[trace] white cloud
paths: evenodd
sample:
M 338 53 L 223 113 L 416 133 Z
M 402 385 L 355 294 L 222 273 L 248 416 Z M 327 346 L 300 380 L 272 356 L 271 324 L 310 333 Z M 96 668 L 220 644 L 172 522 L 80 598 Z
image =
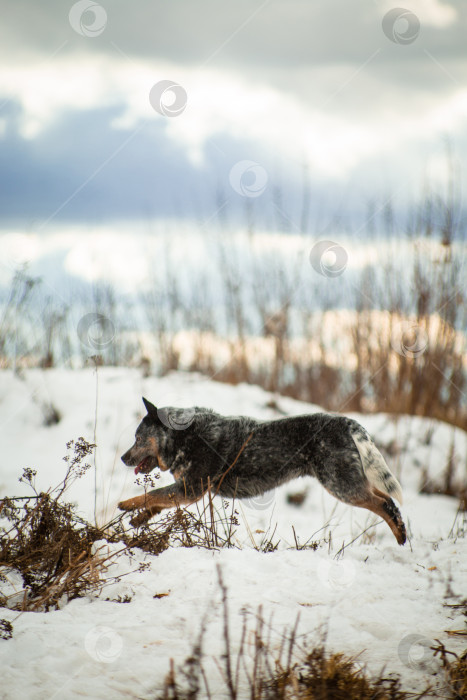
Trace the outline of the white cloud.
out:
M 236 73 L 204 68 L 188 68 L 166 63 L 157 65 L 141 60 L 84 58 L 79 61 L 71 58 L 36 66 L 16 66 L 0 74 L 0 92 L 22 103 L 24 111 L 20 129 L 25 138 L 35 138 L 67 110 L 84 110 L 122 104 L 124 113 L 110 125 L 114 128 L 135 128 L 142 123 L 165 119 L 168 137 L 185 148 L 193 163 L 202 166 L 204 145 L 218 134 L 230 134 L 232 138 L 261 145 L 276 161 L 299 167 L 306 161 L 317 176 L 341 179 L 348 177 L 354 167 L 367 158 L 392 155 L 395 144 L 402 150 L 421 139 L 432 142 L 446 133 L 461 129 L 467 112 L 467 91 L 459 89 L 441 101 L 438 95 L 425 92 L 419 100 L 412 94 L 409 110 L 405 102 L 405 96 L 389 85 L 370 110 L 353 113 L 341 108 L 340 96 L 334 97 L 327 83 L 329 74 L 320 67 L 309 72 L 306 77 L 314 89 L 301 93 L 283 90 L 266 83 L 250 80 Z M 185 111 L 177 117 L 169 118 L 157 114 L 149 102 L 149 92 L 154 83 L 169 78 L 180 83 L 187 90 L 188 102 Z M 369 95 L 381 93 L 381 86 L 371 74 L 357 75 L 344 89 L 350 91 L 356 104 L 369 99 Z M 432 0 L 433 17 L 437 3 Z
M 422 25 L 431 26 L 441 29 L 444 29 L 452 25 L 458 19 L 458 13 L 455 7 L 447 2 L 438 0 L 404 0 L 401 6 L 417 15 Z M 389 11 L 395 7 L 394 0 L 385 0 L 383 6 L 385 11 Z

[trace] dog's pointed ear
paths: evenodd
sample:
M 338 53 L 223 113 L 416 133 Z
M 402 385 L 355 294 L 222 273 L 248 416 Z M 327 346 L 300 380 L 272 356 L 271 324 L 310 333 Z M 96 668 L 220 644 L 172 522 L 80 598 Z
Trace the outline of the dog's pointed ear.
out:
M 156 418 L 158 414 L 157 409 L 151 402 L 146 399 L 146 398 L 142 397 L 143 402 L 148 414 Z

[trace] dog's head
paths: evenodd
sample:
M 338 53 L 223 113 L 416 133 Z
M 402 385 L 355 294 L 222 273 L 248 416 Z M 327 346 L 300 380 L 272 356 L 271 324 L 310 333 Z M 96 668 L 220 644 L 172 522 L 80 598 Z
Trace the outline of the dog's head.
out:
M 191 426 L 196 410 L 192 409 L 163 408 L 159 410 L 150 402 L 143 397 L 143 402 L 148 414 L 143 418 L 136 431 L 134 444 L 121 458 L 125 466 L 135 467 L 135 473 L 148 473 L 158 466 L 163 472 L 169 468 L 164 458 L 165 449 L 169 441 L 173 439 L 173 431 L 185 430 Z

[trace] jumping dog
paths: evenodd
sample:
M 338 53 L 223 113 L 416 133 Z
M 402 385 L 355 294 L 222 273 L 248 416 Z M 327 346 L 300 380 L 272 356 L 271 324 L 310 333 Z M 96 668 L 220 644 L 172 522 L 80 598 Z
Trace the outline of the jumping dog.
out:
M 135 469 L 135 473 L 147 474 L 157 466 L 163 471 L 170 470 L 176 482 L 119 503 L 121 511 L 139 511 L 131 520 L 131 525 L 140 526 L 164 508 L 190 504 L 200 499 L 209 489 L 212 494 L 228 498 L 248 498 L 258 496 L 292 479 L 303 476 L 312 476 L 318 479 L 327 491 L 344 503 L 370 510 L 386 521 L 400 545 L 406 542 L 405 525 L 392 497 L 402 502 L 401 488 L 367 431 L 356 421 L 347 417 L 320 413 L 290 417 L 269 421 L 261 421 L 242 416 L 225 417 L 205 408 L 180 409 L 171 407 L 159 409 L 143 397 L 147 413 L 136 430 L 135 443 L 121 458 L 124 464 Z

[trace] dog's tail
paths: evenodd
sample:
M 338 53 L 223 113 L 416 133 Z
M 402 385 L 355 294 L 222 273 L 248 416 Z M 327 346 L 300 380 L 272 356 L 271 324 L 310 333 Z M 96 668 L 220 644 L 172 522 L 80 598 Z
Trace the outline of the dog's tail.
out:
M 384 459 L 368 433 L 359 425 L 358 428 L 351 430 L 351 434 L 360 456 L 361 461 L 364 474 L 370 483 L 372 485 L 389 496 L 396 499 L 402 505 L 402 489 L 397 479 L 391 472 Z

